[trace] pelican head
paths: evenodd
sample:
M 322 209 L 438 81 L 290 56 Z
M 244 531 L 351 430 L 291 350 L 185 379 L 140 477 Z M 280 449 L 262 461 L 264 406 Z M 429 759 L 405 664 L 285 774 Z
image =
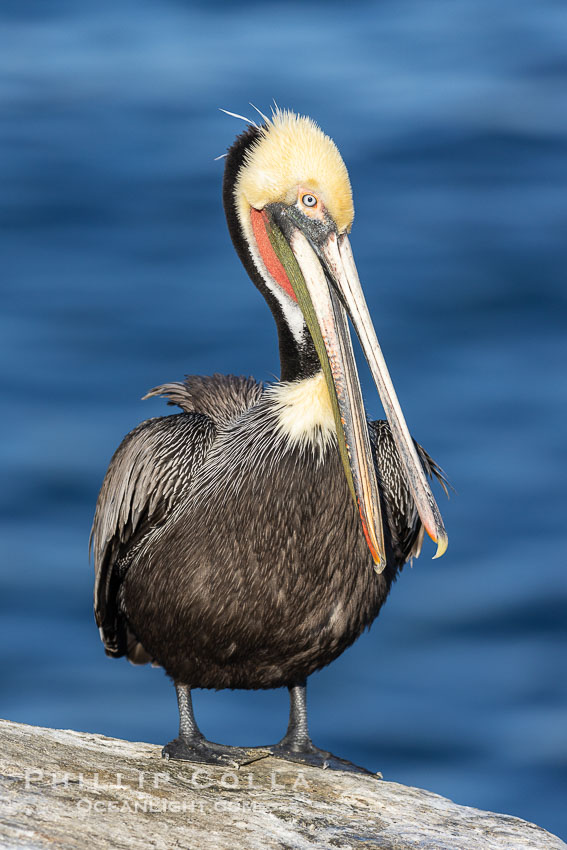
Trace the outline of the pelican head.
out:
M 400 407 L 367 309 L 348 238 L 354 215 L 351 187 L 347 169 L 334 142 L 309 118 L 278 110 L 260 127 L 252 126 L 236 140 L 228 154 L 224 182 L 224 205 L 233 242 L 249 274 L 266 297 L 278 324 L 282 362 L 288 362 L 288 371 L 281 379 L 309 375 L 322 370 L 330 397 L 339 448 L 347 481 L 358 509 L 366 540 L 378 572 L 385 568 L 385 548 L 378 486 L 358 375 L 348 325 L 350 317 L 371 370 L 402 461 L 420 518 L 429 536 L 437 543 L 436 558 L 443 554 L 447 546 L 446 532 Z

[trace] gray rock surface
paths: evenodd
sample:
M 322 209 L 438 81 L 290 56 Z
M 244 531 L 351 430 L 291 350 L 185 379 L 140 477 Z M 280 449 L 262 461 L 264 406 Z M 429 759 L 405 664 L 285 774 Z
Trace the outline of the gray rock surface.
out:
M 523 850 L 528 848 L 567 849 L 567 845 L 543 829 L 519 819 L 458 805 L 433 793 L 368 776 L 304 767 L 250 750 L 251 762 L 228 769 L 161 760 L 159 747 L 76 732 L 45 729 L 0 720 L 0 846 L 8 848 L 55 848 L 59 850 L 113 848 L 190 848 L 194 850 L 249 848 L 310 848 L 362 848 L 440 850 Z

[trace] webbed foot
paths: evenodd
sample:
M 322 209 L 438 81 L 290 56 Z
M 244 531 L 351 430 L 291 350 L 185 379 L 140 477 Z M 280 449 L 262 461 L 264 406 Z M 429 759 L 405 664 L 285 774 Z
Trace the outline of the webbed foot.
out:
M 268 747 L 244 748 L 218 744 L 207 740 L 202 736 L 188 739 L 178 737 L 162 748 L 162 758 L 186 761 L 195 763 L 238 768 L 270 756 L 272 750 Z
M 323 750 L 317 747 L 309 740 L 304 741 L 300 744 L 296 741 L 288 742 L 285 737 L 276 745 L 269 748 L 274 756 L 294 762 L 320 768 L 372 775 L 368 770 L 349 761 L 334 756 L 331 752 Z
M 233 767 L 238 766 L 238 762 L 229 752 L 230 748 L 223 748 L 218 745 L 211 744 L 203 738 L 195 738 L 190 740 L 186 740 L 178 737 L 173 740 L 164 746 L 162 750 L 162 758 L 167 760 L 172 759 L 193 762 L 202 764 L 219 765 Z

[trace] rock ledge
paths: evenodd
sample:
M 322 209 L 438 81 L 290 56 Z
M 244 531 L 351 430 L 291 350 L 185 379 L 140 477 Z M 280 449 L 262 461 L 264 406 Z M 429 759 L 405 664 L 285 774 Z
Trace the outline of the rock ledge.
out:
M 457 805 L 437 794 L 370 777 L 300 766 L 268 756 L 234 770 L 161 760 L 159 747 L 82 733 L 39 728 L 0 720 L 0 847 L 7 848 L 74 850 L 113 848 L 137 848 L 219 850 L 239 848 L 291 848 L 299 850 L 319 848 L 360 848 L 440 850 L 524 850 L 567 850 L 567 845 L 546 831 L 520 819 Z

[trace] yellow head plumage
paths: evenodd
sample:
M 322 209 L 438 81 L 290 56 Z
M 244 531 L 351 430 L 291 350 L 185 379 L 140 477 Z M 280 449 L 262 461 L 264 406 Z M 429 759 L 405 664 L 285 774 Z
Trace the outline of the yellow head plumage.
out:
M 248 151 L 235 185 L 235 198 L 240 220 L 245 233 L 249 232 L 250 207 L 260 210 L 269 203 L 280 202 L 291 204 L 296 202 L 298 186 L 313 191 L 320 197 L 335 223 L 339 233 L 350 231 L 354 215 L 351 185 L 346 167 L 336 145 L 318 126 L 312 119 L 288 111 L 276 110 L 260 131 L 258 138 Z

